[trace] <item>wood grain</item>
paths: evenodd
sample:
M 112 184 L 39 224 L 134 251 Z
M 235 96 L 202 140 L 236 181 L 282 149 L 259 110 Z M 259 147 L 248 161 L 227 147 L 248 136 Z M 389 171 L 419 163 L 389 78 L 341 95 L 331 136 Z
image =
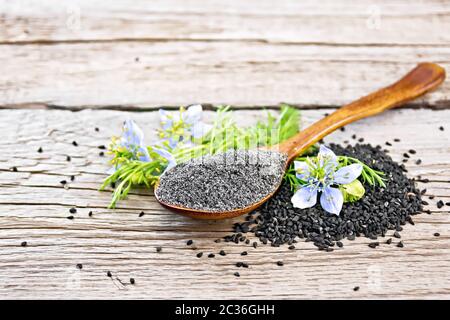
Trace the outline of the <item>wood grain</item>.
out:
M 106 209 L 111 193 L 96 191 L 108 167 L 107 158 L 99 156 L 98 146 L 107 143 L 111 135 L 119 134 L 121 122 L 130 116 L 143 127 L 149 143 L 158 120 L 157 112 L 82 111 L 76 112 L 57 110 L 0 110 L 0 130 L 4 133 L 0 149 L 0 298 L 7 298 L 194 298 L 301 298 L 450 298 L 450 257 L 448 251 L 450 222 L 448 205 L 438 210 L 435 204 L 439 199 L 450 201 L 450 167 L 449 130 L 440 131 L 438 126 L 450 123 L 450 110 L 441 111 L 400 109 L 346 126 L 345 132 L 337 131 L 327 138 L 326 142 L 350 140 L 353 133 L 373 144 L 381 144 L 396 137 L 402 140 L 388 148 L 393 158 L 399 161 L 405 151 L 414 148 L 418 153 L 406 163 L 409 177 L 429 179 L 429 183 L 418 182 L 419 188 L 427 188 L 426 195 L 436 195 L 428 207 L 433 213 L 415 216 L 416 226 L 407 225 L 402 233 L 405 248 L 383 245 L 374 250 L 367 247 L 368 239 L 344 242 L 344 248 L 331 253 L 318 252 L 310 243 L 300 242 L 292 252 L 285 247 L 276 248 L 262 245 L 255 250 L 244 245 L 216 243 L 212 240 L 229 233 L 232 223 L 240 219 L 212 222 L 196 221 L 170 213 L 155 202 L 152 192 L 144 189 L 136 191 L 115 210 Z M 235 117 L 240 124 L 252 123 L 264 113 L 257 111 L 236 111 Z M 322 117 L 324 110 L 304 110 L 302 122 L 304 126 Z M 229 253 L 224 257 L 218 255 L 213 259 L 195 257 L 196 252 L 215 253 L 222 249 Z M 250 269 L 240 269 L 241 278 L 233 277 L 237 260 L 250 263 Z M 76 175 L 66 190 L 58 181 Z M 74 220 L 67 220 L 71 206 L 79 208 Z M 197 250 L 187 247 L 185 241 L 193 239 Z M 131 276 L 136 279 L 136 285 L 125 285 Z M 278 259 L 286 262 L 284 267 L 275 266 Z M 421 165 L 414 164 L 417 157 L 423 160 Z M 239 255 L 245 249 L 250 254 L 245 257 Z M 162 247 L 162 253 L 155 252 L 157 245 Z M 82 270 L 75 268 L 78 263 L 84 264 Z M 112 271 L 113 279 L 106 276 L 107 271 Z M 358 292 L 353 291 L 353 286 L 361 286 Z M 72 161 L 66 162 L 66 155 L 71 155 Z M 27 247 L 20 246 L 22 241 L 27 241 Z M 19 172 L 9 171 L 15 165 Z M 44 148 L 42 153 L 36 152 L 39 147 Z M 432 236 L 439 231 L 440 237 Z

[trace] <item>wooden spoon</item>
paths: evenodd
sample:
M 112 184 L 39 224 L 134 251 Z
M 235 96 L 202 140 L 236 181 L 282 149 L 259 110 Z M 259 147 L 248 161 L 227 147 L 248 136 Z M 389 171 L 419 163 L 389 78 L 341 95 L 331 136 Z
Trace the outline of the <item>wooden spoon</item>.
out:
M 404 103 L 412 100 L 434 89 L 444 81 L 445 77 L 445 70 L 437 64 L 429 63 L 421 63 L 401 79 L 395 83 L 340 108 L 331 114 L 303 130 L 296 135 L 278 145 L 270 147 L 271 150 L 280 152 L 287 155 L 287 160 L 285 164 L 285 171 L 288 167 L 290 162 L 305 151 L 311 146 L 330 133 L 343 126 L 360 119 L 378 114 L 384 111 L 398 106 Z M 220 212 L 194 209 L 177 206 L 164 202 L 158 198 L 157 191 L 159 184 L 158 182 L 155 187 L 155 194 L 158 201 L 166 207 L 176 212 L 193 218 L 206 219 L 221 219 L 230 218 L 245 214 L 257 208 L 270 198 L 276 191 L 282 182 L 282 175 L 278 184 L 272 193 L 267 194 L 264 198 L 246 207 L 228 211 Z

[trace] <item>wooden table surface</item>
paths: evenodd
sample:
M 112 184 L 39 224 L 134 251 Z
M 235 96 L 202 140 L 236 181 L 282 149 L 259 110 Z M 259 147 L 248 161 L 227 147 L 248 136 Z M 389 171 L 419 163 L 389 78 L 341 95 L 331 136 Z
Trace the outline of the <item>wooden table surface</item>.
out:
M 355 133 L 375 146 L 398 137 L 402 141 L 389 150 L 394 160 L 400 161 L 404 152 L 413 148 L 418 152 L 407 164 L 408 176 L 417 178 L 431 213 L 415 216 L 415 226 L 407 225 L 402 233 L 405 248 L 383 245 L 374 250 L 367 246 L 370 240 L 363 238 L 344 242 L 344 248 L 328 253 L 319 251 L 310 243 L 300 242 L 294 250 L 264 246 L 248 249 L 248 269 L 240 269 L 241 278 L 233 277 L 243 246 L 212 241 L 230 233 L 232 224 L 242 218 L 227 221 L 201 222 L 173 214 L 159 206 L 150 190 L 136 190 L 114 210 L 107 209 L 111 193 L 97 191 L 108 170 L 107 158 L 99 156 L 98 146 L 107 144 L 111 136 L 119 134 L 122 121 L 128 117 L 138 121 L 150 141 L 158 122 L 157 108 L 201 103 L 211 111 L 220 103 L 236 107 L 235 118 L 244 126 L 264 116 L 263 107 L 275 108 L 284 101 L 302 109 L 302 126 L 306 126 L 338 107 L 397 79 L 422 60 L 436 62 L 450 69 L 450 1 L 322 1 L 319 6 L 316 1 L 216 1 L 184 0 L 130 1 L 78 0 L 65 3 L 57 0 L 19 0 L 0 2 L 0 127 L 2 135 L 0 146 L 0 299 L 55 298 L 182 298 L 284 298 L 406 298 L 411 299 L 450 298 L 450 206 L 436 208 L 437 200 L 450 201 L 450 84 L 447 80 L 440 89 L 400 109 L 347 126 L 347 131 L 333 133 L 325 141 L 342 142 Z M 196 251 L 184 244 L 193 239 L 198 251 L 218 253 L 223 248 L 229 255 L 212 259 L 195 257 Z M 67 219 L 70 207 L 78 207 L 74 220 Z M 59 182 L 75 176 L 67 189 Z M 284 260 L 285 266 L 277 267 L 276 260 Z M 129 286 L 129 278 L 137 282 Z

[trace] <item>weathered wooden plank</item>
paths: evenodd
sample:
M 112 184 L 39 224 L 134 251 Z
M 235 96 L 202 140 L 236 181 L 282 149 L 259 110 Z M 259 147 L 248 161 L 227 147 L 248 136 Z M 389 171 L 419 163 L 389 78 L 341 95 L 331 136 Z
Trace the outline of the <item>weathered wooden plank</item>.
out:
M 9 62 L 4 64 L 0 76 L 0 107 L 42 107 L 55 106 L 63 108 L 82 109 L 87 107 L 100 108 L 154 108 L 161 105 L 172 106 L 195 103 L 228 104 L 247 107 L 276 105 L 283 102 L 309 107 L 340 106 L 397 80 L 421 61 L 435 61 L 450 71 L 450 47 L 445 46 L 431 47 L 421 46 L 399 47 L 369 46 L 359 47 L 345 46 L 341 47 L 309 45 L 271 44 L 255 42 L 242 43 L 216 42 L 144 42 L 82 43 L 51 45 L 2 45 L 0 52 L 0 60 Z M 417 106 L 427 104 L 439 108 L 448 108 L 450 99 L 450 84 L 446 81 L 438 90 L 410 104 Z
M 176 0 L 164 1 L 100 1 L 78 0 L 67 3 L 55 0 L 44 0 L 37 3 L 30 0 L 3 1 L 0 7 L 0 42 L 14 43 L 42 41 L 108 41 L 120 39 L 159 40 L 189 39 L 196 40 L 225 40 L 242 41 L 251 40 L 277 42 L 343 44 L 448 44 L 450 40 L 448 33 L 437 30 L 450 30 L 449 1 L 435 0 L 411 2 L 406 0 L 386 1 L 373 1 L 367 0 L 355 2 L 350 0 L 332 1 L 322 1 L 318 6 L 316 1 L 283 1 L 263 0 L 243 1 L 235 0 L 226 2 L 193 0 L 189 1 Z
M 448 205 L 437 210 L 435 203 L 438 199 L 450 200 L 449 147 L 450 138 L 448 128 L 439 131 L 439 126 L 449 124 L 450 110 L 441 111 L 401 109 L 347 126 L 344 132 L 338 131 L 327 138 L 326 142 L 350 140 L 354 133 L 373 144 L 381 144 L 396 137 L 402 140 L 389 148 L 394 159 L 399 160 L 405 151 L 414 148 L 418 153 L 406 164 L 409 176 L 430 179 L 430 183 L 419 183 L 420 188 L 427 188 L 427 195 L 437 195 L 430 203 L 431 215 L 423 214 L 415 217 L 416 226 L 406 226 L 402 236 L 406 248 L 401 249 L 384 245 L 375 250 L 367 248 L 368 239 L 346 241 L 343 249 L 330 253 L 320 252 L 307 243 L 298 243 L 296 250 L 263 246 L 257 248 L 212 242 L 216 238 L 228 233 L 234 220 L 210 222 L 193 220 L 170 213 L 159 206 L 150 191 L 140 190 L 122 202 L 117 210 L 105 209 L 111 194 L 95 191 L 108 167 L 106 158 L 98 156 L 98 146 L 107 144 L 110 135 L 119 134 L 121 122 L 128 117 L 135 119 L 143 128 L 149 142 L 159 119 L 156 112 L 83 111 L 73 112 L 58 110 L 0 110 L 0 129 L 3 134 L 0 146 L 0 298 L 166 298 L 321 298 L 446 298 L 450 297 L 450 259 L 448 249 L 450 218 Z M 256 111 L 236 111 L 236 120 L 243 125 L 251 123 L 263 113 Z M 324 110 L 306 110 L 302 112 L 304 126 L 323 116 Z M 217 253 L 221 249 L 227 250 L 227 256 L 213 259 L 194 257 L 198 251 Z M 251 268 L 239 270 L 242 278 L 233 277 L 236 261 L 247 261 Z M 58 182 L 72 174 L 77 177 L 67 191 Z M 79 207 L 74 220 L 67 220 L 68 209 L 73 206 Z M 137 280 L 135 286 L 123 285 L 116 277 L 125 283 L 131 276 Z M 196 251 L 184 245 L 187 239 L 195 240 Z M 284 268 L 276 267 L 276 260 L 284 260 Z M 423 165 L 414 164 L 416 157 L 422 159 Z M 249 255 L 244 258 L 239 253 L 248 249 Z M 11 166 L 17 166 L 19 172 L 10 172 Z M 106 271 L 113 272 L 113 279 L 107 278 Z M 84 264 L 82 271 L 75 268 L 78 263 Z M 162 246 L 162 253 L 155 252 L 156 246 Z M 22 241 L 28 241 L 28 247 L 19 246 Z M 353 286 L 361 286 L 360 292 L 353 291 Z M 66 162 L 66 155 L 72 155 L 72 161 Z M 139 217 L 140 210 L 145 210 L 145 216 Z M 44 148 L 42 153 L 36 152 L 39 147 Z M 71 145 L 75 139 L 79 146 Z M 439 231 L 440 237 L 432 236 Z

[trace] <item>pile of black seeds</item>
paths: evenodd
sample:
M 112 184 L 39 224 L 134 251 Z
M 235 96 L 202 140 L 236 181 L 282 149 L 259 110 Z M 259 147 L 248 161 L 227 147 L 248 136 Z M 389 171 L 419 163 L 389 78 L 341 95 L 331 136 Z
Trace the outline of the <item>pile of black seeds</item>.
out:
M 290 245 L 296 242 L 298 238 L 303 238 L 307 241 L 311 241 L 320 250 L 332 251 L 334 246 L 342 247 L 342 239 L 354 240 L 355 237 L 364 236 L 374 240 L 381 236 L 384 237 L 388 230 L 402 231 L 402 226 L 408 222 L 414 224 L 411 216 L 423 210 L 420 191 L 415 188 L 414 181 L 407 178 L 405 174 L 406 170 L 403 164 L 396 163 L 379 146 L 375 147 L 367 144 L 344 147 L 340 145 L 331 144 L 330 148 L 338 155 L 350 156 L 358 159 L 369 165 L 374 169 L 382 171 L 386 174 L 386 188 L 374 187 L 365 185 L 366 193 L 362 199 L 353 203 L 345 203 L 339 216 L 333 215 L 326 212 L 318 204 L 312 208 L 304 209 L 294 208 L 291 202 L 292 192 L 288 184 L 284 183 L 273 197 L 259 209 L 247 216 L 246 222 L 235 224 L 234 228 L 235 234 L 225 237 L 226 241 L 240 242 L 245 237 L 242 233 L 254 232 L 263 244 L 270 242 L 274 247 L 286 243 Z M 379 244 L 373 244 L 374 249 Z
M 225 153 L 196 158 L 180 164 L 165 172 L 160 179 L 159 186 L 155 191 L 155 195 L 164 203 L 189 208 L 217 212 L 243 208 L 262 199 L 274 191 L 279 184 L 283 176 L 286 156 L 277 152 L 257 150 L 240 150 L 238 151 L 229 151 Z

